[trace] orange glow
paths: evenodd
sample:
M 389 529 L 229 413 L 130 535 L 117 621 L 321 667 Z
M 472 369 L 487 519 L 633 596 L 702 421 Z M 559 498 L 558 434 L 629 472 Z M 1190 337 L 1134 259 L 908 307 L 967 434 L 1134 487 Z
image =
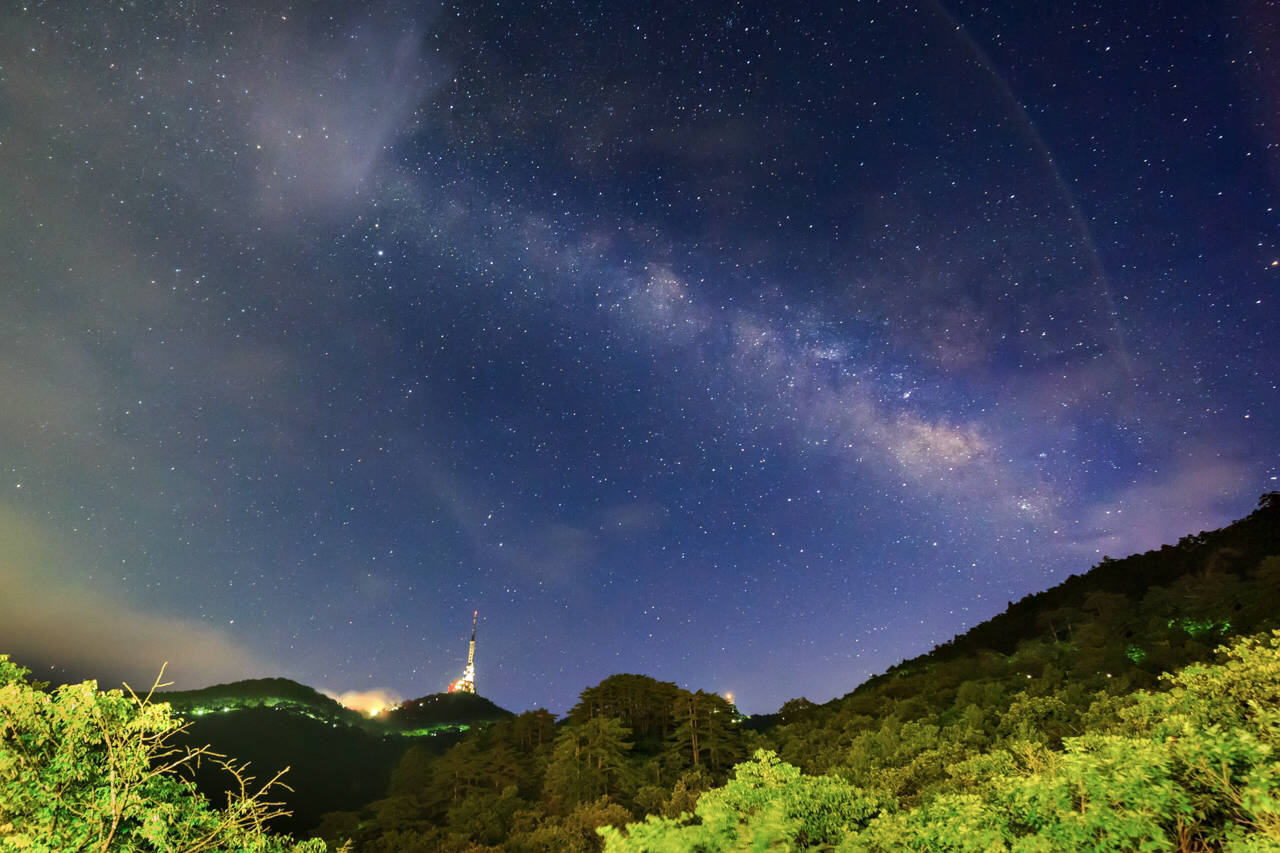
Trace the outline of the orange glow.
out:
M 337 701 L 345 707 L 359 712 L 371 717 L 382 713 L 398 705 L 402 700 L 400 696 L 393 691 L 382 688 L 363 691 L 348 691 L 341 693 L 324 691 L 326 695 Z

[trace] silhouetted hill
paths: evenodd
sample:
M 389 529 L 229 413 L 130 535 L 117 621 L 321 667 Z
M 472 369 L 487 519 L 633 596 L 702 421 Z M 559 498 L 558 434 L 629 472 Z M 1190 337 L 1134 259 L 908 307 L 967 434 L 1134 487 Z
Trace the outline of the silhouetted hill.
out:
M 155 701 L 167 702 L 183 717 L 198 717 L 211 713 L 220 713 L 251 708 L 268 708 L 302 714 L 324 722 L 364 727 L 367 719 L 361 714 L 343 706 L 335 700 L 310 687 L 285 678 L 265 678 L 244 680 L 187 691 L 157 691 Z
M 1120 559 L 1105 558 L 1087 573 L 1073 576 L 1049 589 L 1009 603 L 1008 609 L 923 655 L 899 663 L 828 704 L 832 709 L 856 696 L 864 706 L 875 693 L 898 698 L 941 689 L 930 704 L 948 696 L 956 681 L 988 676 L 1000 669 L 997 660 L 1011 661 L 1022 675 L 1038 674 L 1046 660 L 1069 679 L 1121 676 L 1136 686 L 1152 686 L 1157 674 L 1209 657 L 1215 645 L 1230 636 L 1276 627 L 1280 621 L 1280 492 L 1264 493 L 1255 512 L 1221 529 L 1185 536 L 1176 544 Z
M 192 717 L 184 742 L 193 746 L 210 745 L 214 751 L 250 764 L 249 772 L 260 786 L 281 769 L 290 768 L 282 780 L 293 790 L 276 792 L 293 816 L 273 820 L 272 829 L 298 835 L 312 828 L 324 813 L 377 799 L 386 788 L 391 771 L 409 746 L 418 739 L 374 732 L 264 705 Z M 196 774 L 197 788 L 216 804 L 223 804 L 232 778 L 211 762 L 203 762 Z M 440 751 L 449 744 L 441 743 Z
M 408 732 L 449 727 L 466 727 L 485 722 L 493 722 L 513 716 L 512 712 L 503 709 L 482 696 L 468 693 L 435 693 L 404 702 L 377 719 L 391 729 Z
M 1103 558 L 1099 564 L 1083 575 L 1073 575 L 1057 586 L 1010 603 L 1006 611 L 978 625 L 935 650 L 936 659 L 947 659 L 985 649 L 1011 654 L 1018 642 L 1042 635 L 1049 613 L 1065 608 L 1082 609 L 1092 593 L 1109 593 L 1122 595 L 1131 600 L 1141 599 L 1151 587 L 1170 585 L 1182 578 L 1204 572 L 1229 574 L 1241 578 L 1262 559 L 1280 552 L 1280 493 L 1269 493 L 1260 499 L 1259 508 L 1246 517 L 1221 529 L 1185 536 L 1177 543 L 1121 559 Z
M 323 813 L 355 807 L 380 797 L 386 789 L 390 773 L 410 746 L 416 744 L 428 754 L 440 754 L 459 741 L 468 729 L 513 716 L 487 699 L 471 694 L 434 694 L 407 703 L 372 720 L 306 685 L 283 678 L 265 678 L 215 685 L 197 690 L 156 692 L 155 701 L 167 702 L 190 724 L 184 742 L 194 746 L 209 744 L 215 752 L 249 763 L 260 785 L 285 766 L 291 768 L 283 780 L 293 790 L 279 792 L 292 816 L 273 820 L 272 829 L 301 836 L 313 827 Z M 223 803 L 232 777 L 206 762 L 196 775 L 197 788 L 215 803 Z

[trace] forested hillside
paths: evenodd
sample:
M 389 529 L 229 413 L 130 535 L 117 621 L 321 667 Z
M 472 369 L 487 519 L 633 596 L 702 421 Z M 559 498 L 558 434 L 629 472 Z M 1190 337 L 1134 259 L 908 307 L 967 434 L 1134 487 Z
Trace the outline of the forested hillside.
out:
M 769 751 L 757 750 L 752 761 L 738 766 L 732 781 L 701 796 L 692 815 L 647 817 L 644 822 L 600 829 L 610 853 L 800 849 L 855 851 L 1103 851 L 1276 851 L 1280 840 L 1280 632 L 1237 640 L 1221 651 L 1219 664 L 1194 664 L 1162 679 L 1164 690 L 1118 695 L 1099 690 L 1080 714 L 1051 693 L 1044 708 L 1074 715 L 1077 732 L 1052 745 L 1033 724 L 1008 732 L 998 731 L 986 742 L 968 736 L 978 727 L 882 726 L 872 744 L 882 750 L 860 769 L 842 766 L 830 774 L 807 776 Z M 924 786 L 908 791 L 898 770 L 941 760 L 951 761 Z M 927 742 L 915 755 L 894 754 L 900 741 Z M 866 764 L 879 764 L 878 772 L 865 773 Z
M 262 772 L 289 767 L 288 784 L 277 793 L 286 809 L 268 822 L 273 830 L 297 835 L 315 827 L 324 813 L 372 801 L 385 794 L 392 770 L 412 743 L 422 752 L 438 755 L 457 743 L 470 728 L 510 717 L 511 713 L 482 697 L 464 693 L 431 694 L 404 703 L 374 717 L 366 717 L 311 688 L 286 678 L 244 680 L 190 691 L 162 691 L 155 694 L 156 701 L 166 702 L 188 723 L 175 742 L 194 747 L 210 744 L 217 753 L 234 756 Z M 202 764 L 192 770 L 197 789 L 212 802 L 222 802 L 236 782 L 214 765 Z
M 651 819 L 627 833 L 607 833 L 611 850 L 726 850 L 778 844 L 875 849 L 1031 850 L 1108 849 L 1280 849 L 1280 771 L 1273 756 L 1280 723 L 1280 654 L 1275 639 L 1242 639 L 1280 626 L 1280 494 L 1268 493 L 1250 516 L 1222 530 L 1185 537 L 1178 545 L 1102 564 L 1045 592 L 1012 603 L 1006 612 L 922 657 L 901 664 L 824 706 L 795 698 L 768 718 L 744 721 L 723 698 L 640 675 L 617 675 L 583 691 L 577 704 L 559 725 L 546 711 L 531 711 L 477 730 L 439 757 L 414 746 L 398 764 L 384 797 L 359 810 L 329 814 L 317 832 L 332 843 L 352 840 L 356 851 L 584 851 L 602 848 L 598 827 Z M 1234 650 L 1213 666 L 1216 647 L 1234 642 Z M 1174 680 L 1160 677 L 1195 663 Z
M 199 717 L 212 713 L 225 713 L 252 708 L 266 708 L 304 715 L 325 723 L 358 726 L 366 724 L 366 717 L 312 688 L 286 678 L 249 679 L 192 690 L 176 691 L 157 691 L 156 699 L 170 704 L 174 711 L 185 717 Z
M 174 706 L 98 690 L 92 682 L 50 690 L 0 656 L 0 850 L 56 836 L 109 849 L 173 849 L 177 842 L 294 850 L 294 842 L 265 832 L 283 828 L 363 853 L 402 851 L 723 851 L 753 849 L 926 850 L 1280 850 L 1280 494 L 1268 493 L 1245 520 L 1146 554 L 1114 560 L 1014 604 L 999 616 L 823 705 L 794 698 L 773 715 L 745 719 L 722 697 L 637 674 L 617 674 L 585 690 L 562 721 L 543 709 L 514 715 L 475 695 L 424 696 L 372 721 L 355 715 L 308 687 L 281 679 L 256 680 L 154 697 Z M 293 793 L 278 786 L 253 793 L 286 764 Z M 242 761 L 214 761 L 205 741 Z

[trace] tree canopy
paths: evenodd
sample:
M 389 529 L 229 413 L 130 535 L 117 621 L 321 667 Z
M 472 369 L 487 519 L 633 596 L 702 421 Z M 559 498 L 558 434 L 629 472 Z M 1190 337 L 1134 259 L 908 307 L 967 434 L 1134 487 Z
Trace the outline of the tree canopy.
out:
M 266 822 L 280 811 L 271 797 L 280 775 L 255 790 L 241 766 L 208 750 L 174 747 L 173 738 L 183 727 L 167 705 L 118 690 L 100 691 L 92 680 L 49 690 L 30 680 L 30 673 L 0 654 L 0 850 L 47 851 L 254 851 L 260 853 L 319 853 L 327 848 L 322 841 L 298 842 L 266 832 Z M 199 760 L 220 762 L 237 780 L 238 794 L 230 797 L 224 809 L 214 808 L 181 773 Z

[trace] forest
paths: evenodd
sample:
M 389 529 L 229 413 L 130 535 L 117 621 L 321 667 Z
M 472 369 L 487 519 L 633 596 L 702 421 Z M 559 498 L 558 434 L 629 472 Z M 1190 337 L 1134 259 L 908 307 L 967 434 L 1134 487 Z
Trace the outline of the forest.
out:
M 723 697 L 637 674 L 618 674 L 585 689 L 563 720 L 544 710 L 495 715 L 444 742 L 428 736 L 402 737 L 380 795 L 326 813 L 311 826 L 291 829 L 314 838 L 297 849 L 344 849 L 372 853 L 520 851 L 942 850 L 957 851 L 1146 850 L 1280 851 L 1280 492 L 1263 495 L 1255 512 L 1226 528 L 1184 537 L 1178 544 L 1123 559 L 1109 559 L 1047 591 L 1011 603 L 1005 612 L 928 653 L 900 664 L 825 705 L 796 697 L 770 716 L 744 717 Z M 58 754 L 56 725 L 30 734 L 42 703 L 52 710 L 59 691 L 42 690 L 11 664 L 0 684 L 4 749 L 0 756 L 0 849 L 24 849 L 22 831 L 35 817 L 74 826 L 75 815 L 56 817 L 45 799 L 81 786 L 88 801 L 102 802 L 90 779 L 71 785 L 49 765 Z M 104 816 L 85 836 L 133 822 L 134 838 L 162 837 L 157 817 Z M 264 834 L 251 846 L 188 849 L 292 849 L 270 830 L 270 815 L 248 827 Z M 101 757 L 112 739 L 78 730 L 84 755 Z M 187 777 L 167 802 L 204 802 Z M 135 715 L 172 714 L 169 704 L 137 703 Z M 139 843 L 105 849 L 180 849 Z M 126 696 L 115 713 L 127 724 Z

